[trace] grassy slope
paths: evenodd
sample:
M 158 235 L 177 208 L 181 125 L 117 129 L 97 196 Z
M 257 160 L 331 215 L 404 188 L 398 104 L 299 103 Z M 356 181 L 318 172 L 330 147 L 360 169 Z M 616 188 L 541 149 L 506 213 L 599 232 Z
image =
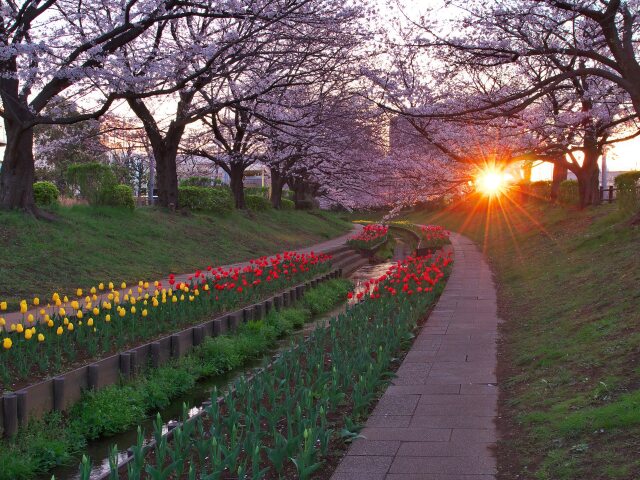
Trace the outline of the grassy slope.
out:
M 324 212 L 272 211 L 255 213 L 237 212 L 224 217 L 203 214 L 188 216 L 167 213 L 152 209 L 138 209 L 134 212 L 115 209 L 78 206 L 58 209 L 59 221 L 52 223 L 43 222 L 16 212 L 0 212 L 0 299 L 8 299 L 14 304 L 21 298 L 29 298 L 34 295 L 49 295 L 52 291 L 69 292 L 79 287 L 87 287 L 102 281 L 136 281 L 140 279 L 156 279 L 171 272 L 182 273 L 212 265 L 219 265 L 248 259 L 322 241 L 346 232 L 351 226 L 334 215 Z
M 487 229 L 487 210 L 479 208 L 471 216 L 469 206 L 438 214 L 411 213 L 409 220 L 438 223 L 465 234 L 483 245 L 498 279 L 500 312 L 507 321 L 503 328 L 499 374 L 502 394 L 500 426 L 504 440 L 499 449 L 499 467 L 502 479 L 640 479 L 640 262 L 639 258 L 640 230 L 629 228 L 611 206 L 580 212 L 550 205 L 530 204 L 521 209 L 515 207 L 493 210 Z

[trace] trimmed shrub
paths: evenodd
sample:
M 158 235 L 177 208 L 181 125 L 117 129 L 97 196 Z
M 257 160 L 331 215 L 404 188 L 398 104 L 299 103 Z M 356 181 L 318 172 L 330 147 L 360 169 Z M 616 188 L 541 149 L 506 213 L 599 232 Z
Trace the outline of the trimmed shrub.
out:
M 569 204 L 579 204 L 579 193 L 578 182 L 575 180 L 566 180 L 560 183 L 558 200 L 562 203 Z
M 618 175 L 615 179 L 615 186 L 617 190 L 617 201 L 619 210 L 629 213 L 637 211 L 640 207 L 640 171 L 633 171 Z
M 67 169 L 67 177 L 70 183 L 78 188 L 82 197 L 88 201 L 90 205 L 101 205 L 108 204 L 112 189 L 117 183 L 115 175 L 110 166 L 97 162 L 73 164 Z
M 42 181 L 33 183 L 33 193 L 35 201 L 38 206 L 48 206 L 57 204 L 60 193 L 56 185 L 51 182 L 45 181 Z
M 281 209 L 284 210 L 294 210 L 295 208 L 295 202 L 292 202 L 294 201 L 283 198 L 281 200 Z
M 206 177 L 198 176 L 192 176 L 194 177 L 189 177 L 180 181 L 180 186 L 183 187 L 191 186 L 192 187 L 214 187 L 214 180 L 210 178 Z
M 260 196 L 264 198 L 269 198 L 269 188 L 265 187 L 247 187 L 249 188 L 245 188 L 245 195 L 253 195 Z
M 132 210 L 135 208 L 135 204 L 132 187 L 125 185 L 121 184 L 113 186 L 106 196 L 105 200 L 105 204 L 112 206 L 118 207 L 122 207 L 127 208 Z
M 264 211 L 268 210 L 272 208 L 272 206 L 269 200 L 261 196 L 257 195 L 245 195 L 245 202 L 248 209 L 256 211 Z
M 233 210 L 234 204 L 230 192 L 227 188 L 198 187 L 194 186 L 184 186 L 179 188 L 178 202 L 181 207 L 196 211 L 208 211 L 222 213 L 227 213 Z
M 545 199 L 550 199 L 551 195 L 551 191 L 552 181 L 536 181 L 530 183 L 526 188 L 530 194 L 538 198 Z

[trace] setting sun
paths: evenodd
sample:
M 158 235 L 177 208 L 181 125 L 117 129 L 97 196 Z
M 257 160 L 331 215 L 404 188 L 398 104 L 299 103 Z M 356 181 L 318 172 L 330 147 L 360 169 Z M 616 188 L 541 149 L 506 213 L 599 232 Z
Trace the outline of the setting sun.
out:
M 504 192 L 508 185 L 513 179 L 510 174 L 493 169 L 488 169 L 480 172 L 476 177 L 475 181 L 476 189 L 483 194 L 490 196 L 494 196 Z

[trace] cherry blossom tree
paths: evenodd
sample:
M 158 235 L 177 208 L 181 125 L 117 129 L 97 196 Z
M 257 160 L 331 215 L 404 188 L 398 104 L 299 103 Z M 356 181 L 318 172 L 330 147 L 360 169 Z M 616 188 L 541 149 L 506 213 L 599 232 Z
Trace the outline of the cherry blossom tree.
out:
M 7 208 L 21 208 L 35 212 L 32 190 L 34 175 L 33 144 L 33 128 L 40 124 L 70 124 L 98 117 L 105 113 L 122 92 L 113 86 L 113 73 L 119 70 L 118 66 L 125 61 L 122 48 L 135 41 L 141 49 L 156 48 L 155 37 L 147 35 L 154 25 L 162 24 L 178 18 L 196 15 L 230 16 L 224 9 L 228 6 L 194 2 L 186 3 L 174 0 L 100 0 L 89 2 L 74 0 L 28 0 L 20 3 L 10 1 L 2 2 L 2 18 L 0 26 L 0 95 L 7 142 L 0 178 L 0 206 Z M 78 114 L 66 115 L 51 109 L 45 114 L 44 109 L 62 94 L 86 108 Z M 154 74 L 160 78 L 163 74 L 156 70 Z

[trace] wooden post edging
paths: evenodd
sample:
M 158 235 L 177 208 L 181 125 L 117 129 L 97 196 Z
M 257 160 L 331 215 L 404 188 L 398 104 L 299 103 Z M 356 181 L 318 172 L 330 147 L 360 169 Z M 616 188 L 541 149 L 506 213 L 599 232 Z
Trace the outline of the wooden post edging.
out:
M 0 399 L 0 429 L 4 437 L 14 436 L 20 426 L 26 425 L 30 419 L 39 418 L 51 411 L 65 411 L 79 400 L 84 389 L 98 390 L 121 381 L 132 378 L 148 367 L 158 368 L 171 359 L 186 355 L 193 347 L 202 343 L 206 337 L 213 337 L 224 334 L 235 329 L 245 322 L 262 318 L 272 309 L 279 310 L 285 306 L 293 305 L 295 301 L 301 299 L 308 288 L 305 284 L 299 284 L 253 305 L 247 306 L 232 312 L 226 312 L 217 317 L 179 332 L 175 332 L 156 340 L 102 359 L 47 380 L 30 385 L 17 392 L 7 392 Z M 324 280 L 341 276 L 341 269 L 334 269 L 329 273 L 319 275 L 306 284 L 315 285 Z

